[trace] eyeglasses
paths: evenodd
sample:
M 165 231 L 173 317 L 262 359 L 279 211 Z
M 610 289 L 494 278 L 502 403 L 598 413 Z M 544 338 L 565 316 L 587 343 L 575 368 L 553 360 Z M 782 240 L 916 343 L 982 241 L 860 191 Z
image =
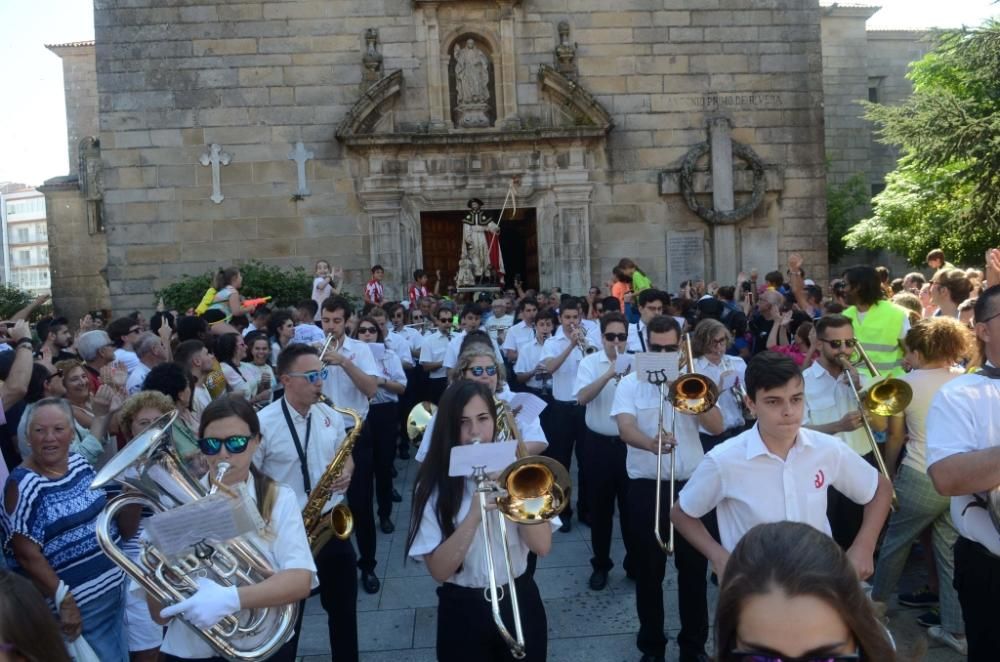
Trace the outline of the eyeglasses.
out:
M 495 376 L 497 373 L 497 366 L 475 366 L 467 369 L 473 376 L 478 377 L 482 376 L 484 372 L 489 376 Z
M 609 333 L 611 332 L 603 334 L 604 339 L 609 342 L 613 342 L 617 341 L 622 342 L 626 341 L 628 336 L 627 333 Z
M 801 657 L 790 657 L 778 654 L 757 652 L 733 650 L 731 654 L 734 658 L 743 662 L 854 662 L 861 659 L 859 652 L 853 654 L 831 655 L 812 655 Z
M 728 342 L 728 337 L 723 336 L 725 337 L 716 338 L 712 339 L 711 342 L 713 344 L 724 344 Z
M 679 351 L 679 344 L 661 345 L 651 343 L 647 343 L 648 351 L 656 353 L 661 352 L 666 352 L 670 353 Z
M 358 334 L 366 334 L 368 333 L 377 334 L 378 330 L 377 328 L 369 326 L 358 326 Z
M 292 377 L 301 377 L 306 379 L 311 384 L 315 384 L 324 380 L 328 377 L 328 368 L 324 368 L 318 371 L 298 372 L 291 372 L 286 374 Z
M 251 437 L 246 435 L 234 435 L 227 438 L 206 437 L 198 440 L 198 445 L 201 451 L 204 455 L 213 456 L 218 454 L 224 445 L 229 453 L 234 454 L 239 454 L 244 452 L 247 448 Z
M 820 338 L 818 340 L 821 342 L 829 344 L 833 349 L 838 349 L 845 345 L 848 348 L 854 348 L 857 343 L 857 339 L 833 340 L 828 340 Z
M 64 374 L 64 370 L 58 370 L 44 378 L 44 382 L 47 383 L 51 380 L 57 378 L 61 378 Z

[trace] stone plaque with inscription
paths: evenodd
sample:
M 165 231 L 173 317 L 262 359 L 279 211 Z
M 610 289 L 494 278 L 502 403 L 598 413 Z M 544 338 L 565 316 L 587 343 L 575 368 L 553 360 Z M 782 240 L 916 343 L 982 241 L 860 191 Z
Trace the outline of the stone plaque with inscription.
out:
M 741 259 L 739 269 L 749 273 L 751 269 L 756 268 L 762 274 L 778 268 L 778 246 L 776 229 L 771 227 L 745 227 L 740 229 Z
M 691 231 L 668 231 L 666 237 L 667 289 L 672 292 L 677 291 L 683 281 L 696 277 L 705 278 L 705 239 L 703 230 Z

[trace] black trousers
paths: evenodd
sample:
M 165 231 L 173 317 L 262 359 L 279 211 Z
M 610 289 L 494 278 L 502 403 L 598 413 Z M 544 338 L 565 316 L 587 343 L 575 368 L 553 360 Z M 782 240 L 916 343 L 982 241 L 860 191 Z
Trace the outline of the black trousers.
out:
M 667 640 L 664 628 L 663 585 L 667 557 L 656 541 L 653 530 L 654 521 L 656 480 L 631 478 L 627 495 L 629 530 L 633 540 L 631 553 L 636 579 L 636 603 L 640 626 L 636 645 L 643 654 L 660 657 L 665 655 Z M 681 662 L 695 661 L 700 653 L 704 653 L 709 631 L 709 622 L 707 598 L 707 560 L 680 535 L 675 535 L 674 563 L 678 574 L 678 598 L 681 629 L 678 638 Z M 665 542 L 668 529 L 670 504 L 668 483 L 664 480 L 661 492 L 661 533 Z M 714 511 L 702 519 L 710 531 L 717 530 Z M 686 482 L 677 481 L 674 492 L 678 494 Z
M 427 385 L 427 400 L 435 404 L 438 404 L 442 395 L 447 387 L 448 381 L 446 377 L 440 378 L 428 378 Z
M 850 548 L 861 527 L 863 521 L 864 505 L 858 504 L 846 497 L 831 486 L 827 492 L 827 516 L 830 523 L 832 536 L 839 546 L 845 551 Z M 871 465 L 877 468 L 873 453 L 868 453 L 862 457 Z
M 731 428 L 726 430 L 721 435 L 711 435 L 704 433 L 699 433 L 700 440 L 703 448 L 704 453 L 707 453 L 716 446 L 729 439 L 740 434 L 749 428 L 750 424 Z
M 392 511 L 392 471 L 396 450 L 398 404 L 393 402 L 370 405 L 366 428 L 370 430 L 373 438 L 374 492 L 377 504 L 377 513 L 380 518 L 390 516 Z
M 490 603 L 484 599 L 484 590 L 480 588 L 468 588 L 446 583 L 438 588 L 437 655 L 438 662 L 477 662 L 506 661 L 514 659 L 499 633 L 493 621 Z M 547 622 L 544 607 L 536 585 L 532 578 L 524 574 L 515 580 L 519 607 L 525 642 L 525 662 L 544 662 L 547 657 Z M 504 585 L 503 598 L 500 602 L 502 620 L 512 636 L 516 637 L 508 588 Z
M 372 417 L 369 415 L 352 451 L 352 456 L 355 466 L 346 496 L 353 516 L 354 532 L 358 549 L 358 568 L 366 572 L 373 572 L 376 565 L 376 539 L 373 502 L 374 464 L 374 452 L 375 440 L 373 434 Z
M 1000 557 L 994 556 L 983 545 L 959 536 L 954 549 L 954 585 L 961 606 L 968 646 L 968 662 L 992 662 L 1000 658 L 1000 630 L 996 623 L 997 599 L 1000 594 Z
M 319 582 L 318 591 L 323 609 L 327 613 L 330 645 L 333 661 L 338 662 L 353 662 L 358 660 L 358 635 L 356 610 L 358 585 L 356 574 L 356 554 L 350 540 L 340 540 L 333 537 L 320 551 L 315 560 Z M 293 652 L 297 650 L 297 643 L 300 635 L 305 606 L 305 601 L 301 601 L 299 613 L 295 628 L 295 634 L 290 643 Z
M 616 501 L 626 550 L 623 565 L 628 573 L 632 571 L 631 547 L 633 542 L 628 532 L 629 523 L 626 499 L 629 482 L 626 470 L 626 444 L 617 436 L 604 436 L 587 428 L 587 440 L 588 482 L 592 548 L 594 554 L 590 563 L 595 570 L 610 570 L 614 565 L 610 556 L 610 550 L 613 526 L 613 518 Z
M 585 447 L 585 407 L 573 402 L 555 400 L 542 412 L 541 421 L 549 445 L 543 454 L 560 462 L 570 471 L 572 459 L 575 449 L 578 471 L 576 488 L 577 492 L 576 504 L 578 512 L 578 519 L 588 520 L 589 516 L 586 493 L 588 489 L 586 472 Z M 572 517 L 573 511 L 571 505 L 566 508 L 561 517 L 566 520 Z

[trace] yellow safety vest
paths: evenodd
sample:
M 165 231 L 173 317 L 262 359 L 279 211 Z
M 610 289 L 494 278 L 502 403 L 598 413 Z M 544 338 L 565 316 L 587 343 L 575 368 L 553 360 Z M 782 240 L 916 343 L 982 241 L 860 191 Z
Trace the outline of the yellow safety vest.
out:
M 852 320 L 855 337 L 861 344 L 874 365 L 883 376 L 898 377 L 905 373 L 902 367 L 903 350 L 898 342 L 905 323 L 907 313 L 904 309 L 887 301 L 879 301 L 865 312 L 863 321 L 859 321 L 857 308 L 853 305 L 844 311 L 844 315 Z M 858 370 L 868 375 L 868 370 L 862 365 Z

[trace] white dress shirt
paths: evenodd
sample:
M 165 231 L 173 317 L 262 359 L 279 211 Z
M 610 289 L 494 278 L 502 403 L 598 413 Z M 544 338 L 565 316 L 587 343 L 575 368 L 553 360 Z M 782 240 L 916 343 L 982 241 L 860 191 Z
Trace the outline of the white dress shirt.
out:
M 400 359 L 396 353 L 390 349 L 386 349 L 382 359 L 375 362 L 380 372 L 379 376 L 388 380 L 400 383 L 405 387 L 407 383 L 407 378 Z M 379 404 L 393 402 L 398 402 L 399 396 L 383 386 L 380 386 L 370 404 Z
M 533 339 L 529 342 L 519 345 L 517 349 L 518 353 L 514 368 L 515 374 L 521 374 L 531 372 L 542 362 L 542 353 L 544 344 Z M 528 387 L 540 390 L 544 388 L 545 384 L 541 378 L 534 376 L 525 383 Z
M 803 422 L 804 426 L 822 425 L 839 421 L 845 414 L 859 410 L 852 388 L 847 382 L 845 377 L 838 379 L 833 377 L 817 360 L 803 372 L 805 399 L 805 412 Z M 833 435 L 845 443 L 853 450 L 862 456 L 872 452 L 872 448 L 863 425 L 858 429 Z
M 128 395 L 132 395 L 142 390 L 143 383 L 145 379 L 151 371 L 150 367 L 140 361 L 134 369 L 128 373 L 126 384 L 126 390 Z
M 735 373 L 735 377 L 742 384 L 745 380 L 746 363 L 742 358 L 724 355 L 718 364 L 713 363 L 704 356 L 695 359 L 695 368 L 696 372 L 710 378 L 719 390 L 718 404 L 723 417 L 723 425 L 726 430 L 738 427 L 742 427 L 745 423 L 741 407 L 736 396 L 730 388 L 722 389 L 723 376 L 726 375 L 726 383 L 732 384 L 732 378 L 728 373 Z M 705 428 L 700 426 L 699 431 L 705 434 L 710 434 Z
M 646 324 L 641 320 L 636 323 L 629 324 L 627 344 L 627 351 L 635 353 L 647 352 L 646 345 L 648 341 L 646 328 Z M 672 317 L 678 324 L 683 333 L 686 321 L 683 317 Z
M 677 415 L 676 426 L 674 420 L 675 412 L 668 402 L 662 400 L 659 388 L 645 381 L 640 382 L 637 373 L 633 372 L 623 377 L 616 390 L 610 415 L 629 414 L 635 417 L 640 431 L 655 440 L 658 433 L 657 427 L 661 402 L 663 402 L 663 429 L 669 432 L 673 430 L 677 440 L 675 465 L 676 469 L 676 480 L 687 480 L 704 457 L 704 453 L 698 434 L 697 417 L 692 415 Z M 655 453 L 627 445 L 626 470 L 630 479 L 656 479 L 657 464 Z M 670 480 L 670 452 L 661 454 L 661 480 Z
M 429 363 L 437 363 L 443 361 L 449 345 L 450 338 L 438 330 L 431 334 L 424 337 L 420 353 L 420 361 L 422 364 Z M 429 373 L 429 378 L 433 379 L 444 378 L 447 376 L 447 368 L 442 366 Z
M 506 327 L 504 331 L 505 334 L 510 331 L 514 323 L 514 317 L 511 313 L 500 317 L 492 316 L 485 322 L 484 327 L 487 332 L 496 345 L 498 342 L 498 335 L 501 328 Z
M 395 331 L 396 334 L 402 336 L 409 345 L 407 354 L 409 359 L 410 366 L 414 365 L 416 360 L 413 354 L 419 355 L 423 342 L 423 336 L 419 330 L 413 327 L 403 326 L 400 331 Z
M 357 388 L 344 368 L 340 366 L 326 365 L 329 370 L 328 375 L 323 384 L 323 392 L 337 407 L 354 409 L 363 420 L 367 415 L 369 404 L 369 398 Z M 338 353 L 350 359 L 361 372 L 374 377 L 380 376 L 380 372 L 376 366 L 374 358 L 366 343 L 349 337 L 345 335 Z M 354 419 L 347 414 L 343 415 L 345 428 L 350 428 L 354 426 Z
M 390 329 L 384 343 L 386 348 L 394 352 L 399 360 L 407 367 L 411 367 L 414 363 L 411 351 L 411 347 L 409 339 L 402 334 Z
M 614 403 L 617 384 L 615 379 L 611 377 L 605 384 L 597 396 L 586 404 L 586 425 L 592 431 L 605 436 L 619 436 L 617 424 L 610 412 Z M 607 372 L 612 363 L 603 349 L 585 357 L 579 364 L 575 385 L 574 397 L 578 399 L 581 391 L 595 382 Z
M 462 587 L 483 588 L 490 584 L 485 555 L 486 540 L 484 527 L 480 525 L 457 572 L 445 581 Z M 424 508 L 414 541 L 409 551 L 409 557 L 418 559 L 433 552 L 445 539 L 437 519 L 436 507 L 438 493 L 436 488 L 431 494 Z M 507 521 L 506 528 L 512 568 L 515 578 L 520 577 L 525 571 L 530 550 L 520 535 L 520 525 Z M 492 519 L 490 541 L 498 586 L 509 583 L 502 544 L 497 527 L 492 525 L 496 523 L 497 511 L 487 511 L 487 517 Z M 468 477 L 464 482 L 464 489 L 460 506 L 454 520 L 456 527 L 465 519 L 471 507 L 479 508 L 475 481 Z M 554 530 L 562 524 L 557 517 L 550 520 L 549 524 Z M 545 526 L 541 523 L 533 526 Z
M 562 364 L 552 375 L 552 387 L 553 397 L 557 400 L 565 402 L 575 402 L 575 387 L 577 370 L 580 362 L 584 356 L 583 352 L 578 347 L 574 347 Z M 571 342 L 563 333 L 548 339 L 543 346 L 541 360 L 544 361 L 559 356 Z
M 291 569 L 303 569 L 312 573 L 311 586 L 317 586 L 316 568 L 304 527 L 300 508 L 292 490 L 287 486 L 279 484 L 277 496 L 272 508 L 267 534 L 263 536 L 255 533 L 246 534 L 243 538 L 254 544 L 261 552 L 276 572 Z M 193 627 L 181 618 L 172 618 L 169 623 L 160 649 L 165 653 L 184 659 L 210 658 L 218 654 Z M 255 481 L 251 474 L 246 481 L 247 491 L 252 502 L 256 505 Z M 264 642 L 265 633 L 261 633 L 257 642 L 251 637 L 244 641 L 248 646 Z M 133 581 L 128 585 L 131 592 L 144 592 L 139 584 Z
M 681 507 L 688 516 L 700 518 L 716 507 L 722 547 L 731 552 L 743 535 L 754 525 L 787 520 L 806 523 L 829 536 L 831 531 L 827 515 L 827 489 L 832 486 L 855 503 L 866 504 L 875 496 L 879 473 L 838 438 L 802 427 L 785 460 L 767 450 L 756 426 L 718 445 L 706 455 L 680 493 L 678 499 Z
M 524 321 L 520 321 L 507 330 L 504 341 L 501 347 L 502 350 L 520 352 L 520 345 L 534 341 L 535 334 L 533 326 L 527 325 Z
M 114 360 L 124 364 L 128 373 L 131 374 L 141 363 L 137 355 L 134 351 L 121 348 L 116 348 L 114 351 Z
M 282 405 L 284 398 L 268 405 L 258 413 L 261 429 L 262 440 L 253 459 L 255 466 L 273 479 L 290 487 L 297 498 L 299 511 L 305 506 L 308 496 L 305 490 L 299 456 L 284 415 Z M 288 411 L 305 454 L 311 486 L 315 487 L 346 436 L 343 420 L 338 413 L 324 403 L 315 403 L 310 407 L 307 417 L 303 417 L 289 404 Z M 327 512 L 345 498 L 343 494 L 334 494 L 324 506 L 323 512 Z
M 531 442 L 540 443 L 547 447 L 548 443 L 538 417 L 529 418 L 521 413 L 514 417 L 522 439 L 526 443 Z M 421 442 L 415 457 L 418 462 L 423 462 L 429 449 L 436 419 L 436 411 L 429 420 L 422 437 Z M 495 394 L 497 398 L 509 404 L 515 394 L 505 386 L 503 390 Z M 498 435 L 498 441 L 510 441 L 504 435 Z
M 977 374 L 965 374 L 947 383 L 934 396 L 927 420 L 927 467 L 953 455 L 1000 446 L 1000 381 Z M 976 499 L 971 494 L 951 497 L 951 516 L 959 534 L 968 539 L 980 543 L 995 555 L 1000 556 L 1000 538 L 985 509 L 974 505 Z

